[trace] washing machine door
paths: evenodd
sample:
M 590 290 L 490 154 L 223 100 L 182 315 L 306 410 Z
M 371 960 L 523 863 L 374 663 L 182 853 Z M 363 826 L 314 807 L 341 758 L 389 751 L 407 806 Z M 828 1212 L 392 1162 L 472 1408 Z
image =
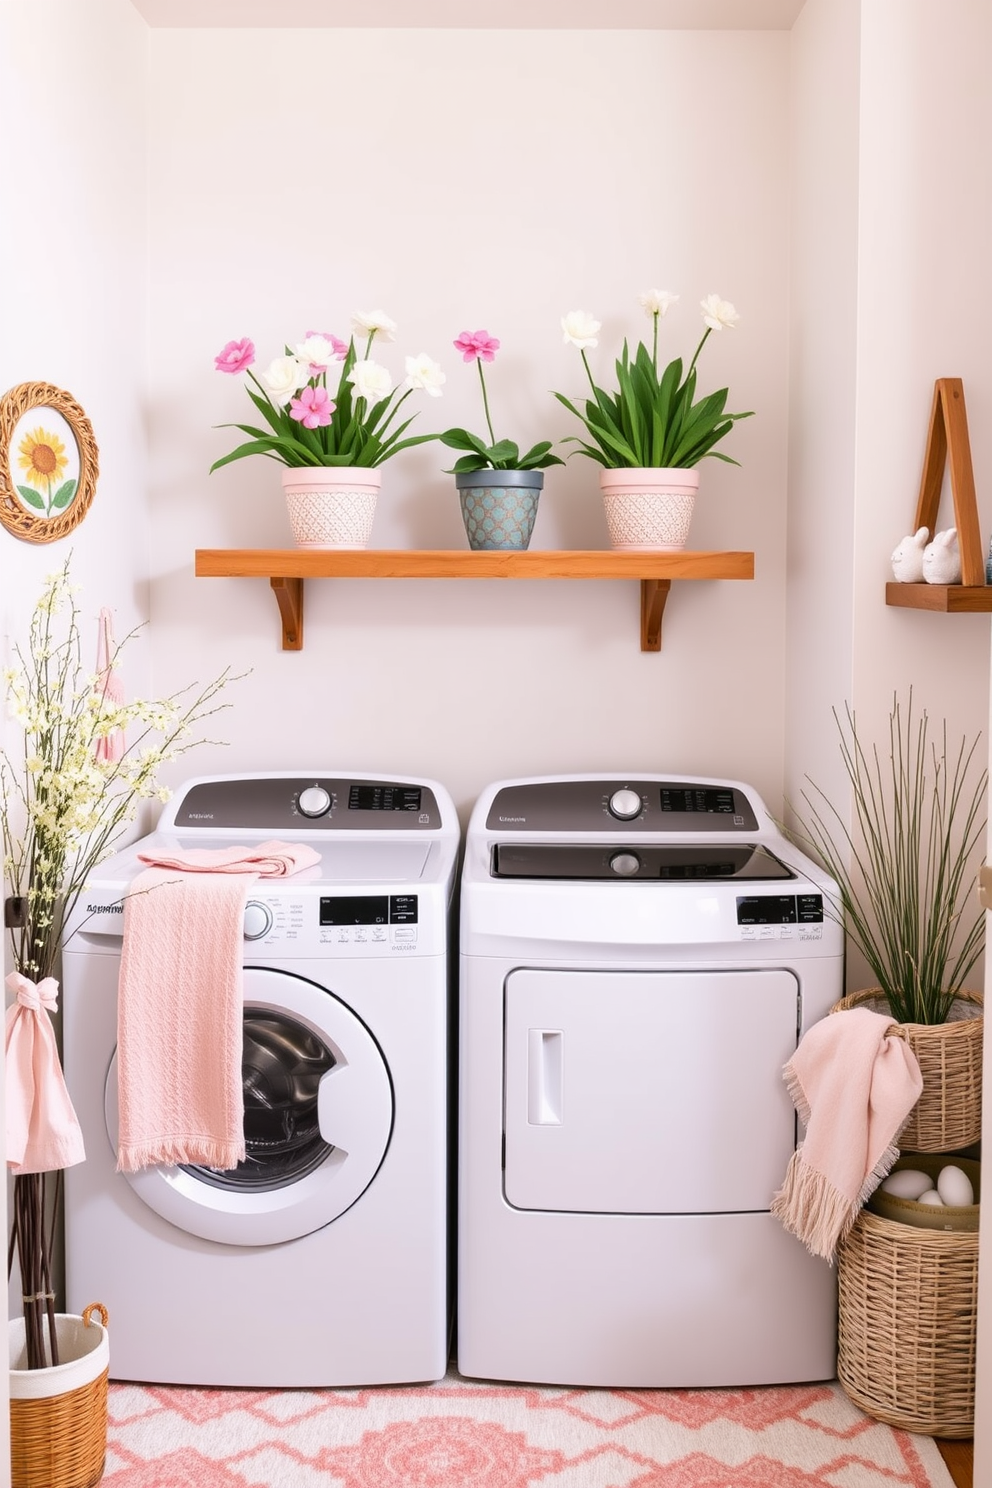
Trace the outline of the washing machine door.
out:
M 768 1210 L 773 1193 L 780 1187 L 796 1142 L 796 1117 L 781 1071 L 797 1046 L 799 984 L 791 971 L 783 969 L 619 972 L 521 969 L 510 973 L 505 986 L 505 1197 L 510 1204 L 523 1209 L 611 1213 L 690 1214 Z
M 362 1020 L 337 997 L 312 981 L 271 968 L 244 970 L 244 1044 L 242 1065 L 245 1108 L 246 1160 L 226 1172 L 195 1166 L 155 1166 L 124 1175 L 137 1196 L 154 1211 L 190 1235 L 237 1246 L 285 1243 L 329 1224 L 356 1203 L 372 1182 L 384 1158 L 393 1126 L 393 1092 L 381 1049 Z M 119 1128 L 117 1055 L 115 1050 L 106 1082 L 105 1105 L 108 1135 L 116 1155 Z

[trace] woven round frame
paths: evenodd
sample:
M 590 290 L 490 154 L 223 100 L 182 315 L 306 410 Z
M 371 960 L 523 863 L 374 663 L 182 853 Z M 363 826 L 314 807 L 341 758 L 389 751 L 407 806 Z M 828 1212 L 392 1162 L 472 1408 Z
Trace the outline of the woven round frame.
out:
M 12 388 L 0 400 L 0 523 L 16 537 L 35 543 L 48 543 L 63 537 L 83 520 L 93 500 L 98 473 L 98 452 L 91 425 L 84 411 L 70 394 L 48 383 L 25 383 Z M 61 416 L 71 429 L 78 454 L 79 474 L 75 492 L 65 508 L 50 516 L 38 516 L 28 509 L 19 495 L 13 465 L 14 453 L 12 446 L 15 430 L 22 417 L 33 409 L 50 409 Z
M 922 1094 L 897 1142 L 901 1152 L 952 1152 L 977 1142 L 981 1138 L 982 1110 L 983 995 L 979 992 L 963 991 L 957 994 L 951 1021 L 939 1025 L 893 1024 L 888 1034 L 903 1038 L 916 1053 L 924 1083 Z M 866 1005 L 874 1011 L 888 1012 L 888 1004 L 880 988 L 873 988 L 848 995 L 833 1007 L 831 1013 Z
M 838 1379 L 848 1398 L 873 1418 L 906 1431 L 948 1438 L 970 1438 L 974 1429 L 979 1234 L 975 1232 L 930 1230 L 887 1219 L 863 1210 L 837 1250 L 839 1311 L 838 1328 Z
M 109 1365 L 92 1381 L 58 1395 L 10 1400 L 11 1488 L 93 1488 L 103 1476 L 106 1452 Z M 84 1325 L 89 1326 L 93 1312 L 99 1313 L 104 1330 L 108 1321 L 107 1309 L 99 1302 L 86 1307 L 82 1315 Z

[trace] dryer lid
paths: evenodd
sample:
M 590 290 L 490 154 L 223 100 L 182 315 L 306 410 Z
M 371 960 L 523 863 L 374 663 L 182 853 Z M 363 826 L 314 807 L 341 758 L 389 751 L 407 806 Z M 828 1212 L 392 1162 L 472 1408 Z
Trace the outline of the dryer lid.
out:
M 761 844 L 724 843 L 660 846 L 639 841 L 609 844 L 544 844 L 496 843 L 492 848 L 490 875 L 495 878 L 570 880 L 614 880 L 672 882 L 703 881 L 775 881 L 795 878 L 793 871 Z

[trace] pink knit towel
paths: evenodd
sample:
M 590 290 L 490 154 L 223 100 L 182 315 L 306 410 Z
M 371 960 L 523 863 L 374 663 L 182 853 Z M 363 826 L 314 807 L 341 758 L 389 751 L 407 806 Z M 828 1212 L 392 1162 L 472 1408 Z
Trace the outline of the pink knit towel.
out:
M 289 876 L 321 862 L 319 853 L 307 844 L 291 844 L 272 839 L 251 848 L 239 846 L 214 849 L 195 848 L 176 852 L 138 853 L 139 860 L 149 865 L 200 873 L 253 874 L 269 877 Z
M 784 1073 L 791 1098 L 806 1129 L 805 1140 L 790 1160 L 783 1187 L 773 1198 L 771 1212 L 815 1254 L 832 1262 L 838 1241 L 850 1230 L 861 1208 L 898 1158 L 897 1139 L 922 1091 L 923 1083 L 916 1057 L 906 1040 L 885 1036 L 894 1019 L 857 1007 L 824 1018 L 808 1030 Z
M 192 850 L 186 854 L 140 855 L 154 864 L 136 876 L 125 899 L 118 1005 L 119 1171 L 134 1171 L 149 1165 L 189 1163 L 220 1169 L 234 1168 L 245 1156 L 242 1073 L 243 1013 L 243 916 L 249 888 L 258 877 L 281 877 L 321 861 L 310 846 L 268 842 L 254 849 Z
M 6 1155 L 9 1168 L 15 1175 L 45 1172 L 61 1169 L 85 1161 L 82 1133 L 65 1084 L 50 1014 L 57 1010 L 58 981 L 48 976 L 37 983 L 14 971 L 6 977 L 6 985 L 16 999 L 6 1012 Z

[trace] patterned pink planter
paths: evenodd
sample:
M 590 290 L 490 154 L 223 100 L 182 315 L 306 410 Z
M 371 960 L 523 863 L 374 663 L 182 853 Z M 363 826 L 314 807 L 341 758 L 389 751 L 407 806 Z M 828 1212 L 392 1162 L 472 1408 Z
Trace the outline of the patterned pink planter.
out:
M 307 549 L 365 549 L 369 543 L 381 479 L 380 468 L 343 467 L 286 467 L 281 476 L 296 547 Z
M 612 549 L 619 551 L 678 551 L 686 546 L 699 480 L 698 469 L 631 468 L 603 469 L 599 473 Z

